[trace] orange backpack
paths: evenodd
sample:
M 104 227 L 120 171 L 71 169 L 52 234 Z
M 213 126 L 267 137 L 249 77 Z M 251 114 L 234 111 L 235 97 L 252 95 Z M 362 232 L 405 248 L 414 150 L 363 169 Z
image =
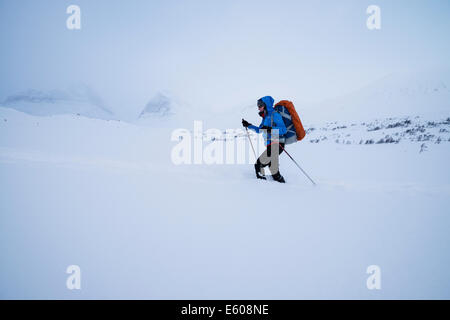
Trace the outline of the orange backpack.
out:
M 292 102 L 287 100 L 283 100 L 279 102 L 274 106 L 275 110 L 280 113 L 282 117 L 287 129 L 286 138 L 286 144 L 293 143 L 297 141 L 301 141 L 305 137 L 306 133 L 299 117 Z

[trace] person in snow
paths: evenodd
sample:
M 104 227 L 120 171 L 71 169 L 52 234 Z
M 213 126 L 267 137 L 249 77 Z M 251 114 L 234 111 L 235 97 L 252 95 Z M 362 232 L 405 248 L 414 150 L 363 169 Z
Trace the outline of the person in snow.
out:
M 257 101 L 257 103 L 259 114 L 262 118 L 261 124 L 257 127 L 243 119 L 242 120 L 242 125 L 246 128 L 253 130 L 257 133 L 263 132 L 266 148 L 257 160 L 254 166 L 255 167 L 256 177 L 259 179 L 267 179 L 264 175 L 264 167 L 269 166 L 269 169 L 274 180 L 284 184 L 285 180 L 279 171 L 279 155 L 283 152 L 285 144 L 283 142 L 283 135 L 286 134 L 287 130 L 281 115 L 273 109 L 274 99 L 270 96 L 265 96 Z

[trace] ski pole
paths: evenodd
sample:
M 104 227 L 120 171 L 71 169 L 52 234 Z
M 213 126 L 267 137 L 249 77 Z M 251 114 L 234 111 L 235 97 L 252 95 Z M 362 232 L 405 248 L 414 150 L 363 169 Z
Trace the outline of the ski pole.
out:
M 313 184 L 313 185 L 317 185 L 316 184 L 309 176 L 300 166 L 292 157 L 284 148 L 284 147 L 281 146 L 281 144 L 279 144 L 280 146 L 291 159 L 303 173 Z
M 256 160 L 257 158 L 256 153 L 252 143 L 250 137 L 248 130 L 248 129 L 246 126 L 247 136 L 248 138 L 254 154 L 255 158 Z

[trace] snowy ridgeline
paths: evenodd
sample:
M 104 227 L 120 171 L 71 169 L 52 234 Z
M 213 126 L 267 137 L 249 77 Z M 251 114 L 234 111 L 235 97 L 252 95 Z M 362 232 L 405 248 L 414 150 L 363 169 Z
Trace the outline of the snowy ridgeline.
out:
M 306 129 L 307 135 L 307 140 L 312 143 L 331 142 L 342 144 L 359 144 L 357 145 L 392 143 L 396 144 L 405 141 L 424 143 L 450 143 L 450 117 L 433 121 L 417 117 L 393 118 L 379 119 L 372 121 L 358 123 L 356 122 L 328 122 L 323 125 L 311 125 Z
M 350 132 L 333 137 L 323 134 L 314 138 L 316 142 L 331 138 L 344 143 L 358 143 L 373 138 L 356 136 L 352 139 L 344 139 L 348 134 L 352 135 L 355 130 L 368 131 L 377 126 L 383 129 L 394 129 L 389 126 L 396 126 L 395 121 L 399 122 L 398 126 L 410 129 L 416 125 L 418 133 L 423 133 L 425 137 L 416 136 L 418 141 L 431 139 L 428 133 L 423 132 L 423 128 L 429 128 L 428 121 L 439 123 L 445 122 L 450 115 L 450 71 L 446 69 L 393 74 L 343 96 L 312 104 L 304 103 L 295 97 L 284 97 L 274 96 L 275 100 L 288 99 L 293 101 L 306 128 L 314 137 L 313 131 L 321 128 L 325 131 L 331 130 L 335 127 L 356 127 Z M 120 110 L 119 117 L 100 95 L 87 85 L 75 85 L 64 90 L 58 89 L 48 91 L 36 90 L 29 90 L 10 95 L 0 103 L 0 107 L 6 107 L 37 116 L 48 116 L 66 114 L 78 115 L 90 118 L 111 120 L 112 119 L 127 121 L 146 126 L 159 126 L 159 122 L 165 122 L 164 126 L 179 124 L 190 127 L 189 119 L 210 120 L 209 125 L 224 129 L 235 125 L 242 116 L 251 121 L 261 121 L 256 113 L 256 101 L 258 97 L 251 97 L 244 104 L 234 100 L 230 106 L 220 110 L 212 111 L 211 106 L 190 105 L 172 93 L 165 91 L 157 92 L 143 105 L 130 106 L 125 110 Z M 384 137 L 374 136 L 375 143 L 383 138 L 389 142 L 399 141 L 400 132 L 388 132 Z M 433 131 L 436 141 L 446 140 Z
M 427 144 L 431 144 L 450 143 L 450 117 L 434 121 L 424 119 L 418 116 L 414 117 L 378 119 L 359 123 L 357 122 L 326 122 L 322 124 L 305 126 L 306 136 L 302 143 L 308 142 L 313 144 L 324 143 L 334 143 L 348 145 L 398 144 L 407 142 L 416 143 L 420 143 L 420 152 L 425 151 Z M 207 132 L 203 132 L 201 139 L 206 142 L 222 141 L 226 141 L 238 139 L 247 139 L 247 132 L 242 129 L 229 130 L 221 131 L 221 135 L 217 136 L 211 134 Z M 249 134 L 252 140 L 262 143 L 260 136 L 249 129 Z M 189 131 L 191 137 L 200 138 L 193 131 Z M 183 136 L 178 138 L 182 140 Z
M 106 105 L 102 98 L 89 87 L 84 85 L 78 85 L 65 90 L 61 90 L 57 89 L 49 91 L 44 91 L 31 89 L 8 96 L 0 105 L 0 106 L 13 109 L 36 116 L 48 116 L 65 114 L 69 114 L 101 119 L 113 119 L 113 113 Z
M 179 105 L 178 99 L 167 93 L 158 92 L 146 104 L 138 115 L 129 114 L 122 118 L 115 114 L 100 96 L 90 87 L 86 85 L 76 85 L 65 89 L 56 89 L 47 91 L 31 89 L 13 94 L 8 96 L 0 103 L 0 107 L 8 108 L 36 116 L 73 115 L 95 119 L 112 120 L 122 120 L 135 121 L 141 124 L 152 124 L 155 122 L 145 120 L 160 120 L 165 118 L 169 119 L 181 111 Z

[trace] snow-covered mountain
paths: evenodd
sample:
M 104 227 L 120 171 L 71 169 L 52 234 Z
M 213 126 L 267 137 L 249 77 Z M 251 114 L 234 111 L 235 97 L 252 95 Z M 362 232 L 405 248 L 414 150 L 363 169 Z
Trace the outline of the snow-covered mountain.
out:
M 97 93 L 91 87 L 84 85 L 77 85 L 65 90 L 57 89 L 46 91 L 31 89 L 8 96 L 0 105 L 2 107 L 10 108 L 33 115 L 40 116 L 48 116 L 64 114 L 70 114 L 83 116 L 91 118 L 108 119 L 112 119 L 114 115 Z
M 357 120 L 370 120 L 379 118 L 412 116 L 439 117 L 450 116 L 450 70 L 443 69 L 415 72 L 409 72 L 393 74 L 385 77 L 349 94 L 337 98 L 324 101 L 319 103 L 302 106 L 302 111 L 307 118 L 315 122 L 323 121 L 346 120 L 350 121 Z
M 158 92 L 155 96 L 150 99 L 140 114 L 138 118 L 157 117 L 164 117 L 174 115 L 175 109 L 174 102 L 166 95 L 160 92 Z
M 156 92 L 152 97 L 145 105 L 137 117 L 130 121 L 131 122 L 138 125 L 156 127 L 166 127 L 170 128 L 183 126 L 181 127 L 191 126 L 194 119 L 203 120 L 210 116 L 206 111 L 202 109 L 197 105 L 192 105 L 180 98 L 172 92 L 165 90 Z

